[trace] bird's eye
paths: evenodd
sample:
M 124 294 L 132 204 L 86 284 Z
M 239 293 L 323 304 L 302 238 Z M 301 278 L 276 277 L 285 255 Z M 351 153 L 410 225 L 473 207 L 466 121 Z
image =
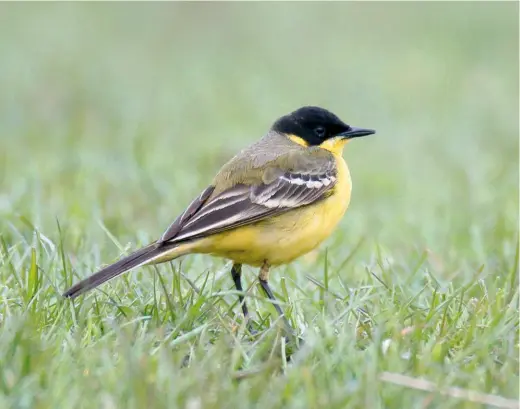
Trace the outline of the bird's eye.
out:
M 317 126 L 314 131 L 317 136 L 321 138 L 323 138 L 325 136 L 326 132 L 325 128 L 321 126 Z

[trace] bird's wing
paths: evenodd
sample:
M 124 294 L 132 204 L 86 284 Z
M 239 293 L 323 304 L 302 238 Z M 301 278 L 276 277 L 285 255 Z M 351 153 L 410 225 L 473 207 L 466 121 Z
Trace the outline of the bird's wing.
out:
M 304 150 L 280 156 L 263 167 L 255 183 L 251 183 L 248 174 L 239 176 L 248 183 L 239 182 L 212 197 L 215 187 L 207 188 L 167 230 L 160 239 L 159 243 L 174 243 L 198 238 L 218 233 L 265 219 L 318 201 L 328 196 L 336 182 L 336 173 L 335 160 L 331 154 L 321 149 L 322 153 L 314 150 Z M 250 171 L 258 174 L 258 169 Z

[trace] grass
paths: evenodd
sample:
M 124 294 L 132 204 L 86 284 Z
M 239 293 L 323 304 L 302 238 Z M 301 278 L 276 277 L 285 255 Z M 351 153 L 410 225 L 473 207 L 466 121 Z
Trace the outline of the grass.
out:
M 518 203 L 518 11 L 517 3 L 169 4 L 5 4 L 0 5 L 0 360 L 0 408 L 173 408 L 251 407 L 290 408 L 469 408 L 518 407 L 519 380 Z M 307 103 L 326 106 L 354 125 L 376 128 L 379 134 L 350 144 L 345 154 L 354 182 L 352 204 L 335 234 L 317 251 L 272 273 L 272 285 L 291 323 L 306 343 L 298 349 L 284 343 L 275 311 L 259 290 L 254 269 L 245 268 L 249 302 L 259 334 L 252 338 L 247 336 L 226 260 L 194 255 L 156 268 L 140 268 L 71 303 L 59 294 L 73 282 L 158 236 L 234 152 L 261 136 L 276 117 Z

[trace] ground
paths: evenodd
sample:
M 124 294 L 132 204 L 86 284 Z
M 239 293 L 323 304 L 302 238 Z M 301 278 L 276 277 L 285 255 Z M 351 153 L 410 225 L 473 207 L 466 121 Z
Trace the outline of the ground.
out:
M 518 388 L 518 3 L 431 3 L 79 4 L 1 3 L 0 7 L 0 408 L 303 408 L 454 408 L 517 407 Z M 253 339 L 246 333 L 230 274 L 230 262 L 205 256 L 191 256 L 157 268 L 140 268 L 73 302 L 61 298 L 62 290 L 128 251 L 159 237 L 167 226 L 210 181 L 215 172 L 235 152 L 260 137 L 277 117 L 308 103 L 328 108 L 352 125 L 376 129 L 378 134 L 351 142 L 344 153 L 354 179 L 351 205 L 335 234 L 316 251 L 271 273 L 271 284 L 304 345 L 285 345 L 273 306 L 264 299 L 252 268 L 244 268 L 249 303 L 258 333 Z

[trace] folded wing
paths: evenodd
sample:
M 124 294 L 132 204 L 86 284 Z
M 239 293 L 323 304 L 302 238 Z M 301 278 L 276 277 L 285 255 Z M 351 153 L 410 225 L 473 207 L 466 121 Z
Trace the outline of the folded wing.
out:
M 289 171 L 276 166 L 266 167 L 263 181 L 255 185 L 243 184 L 238 184 L 210 198 L 213 188 L 207 188 L 169 228 L 158 242 L 165 243 L 175 243 L 194 239 L 218 233 L 256 222 L 266 218 L 278 215 L 299 207 L 305 206 L 327 197 L 336 183 L 336 175 L 334 163 L 332 157 L 315 161 L 304 161 L 305 166 L 300 169 L 294 165 Z M 309 162 L 314 164 L 309 170 Z

